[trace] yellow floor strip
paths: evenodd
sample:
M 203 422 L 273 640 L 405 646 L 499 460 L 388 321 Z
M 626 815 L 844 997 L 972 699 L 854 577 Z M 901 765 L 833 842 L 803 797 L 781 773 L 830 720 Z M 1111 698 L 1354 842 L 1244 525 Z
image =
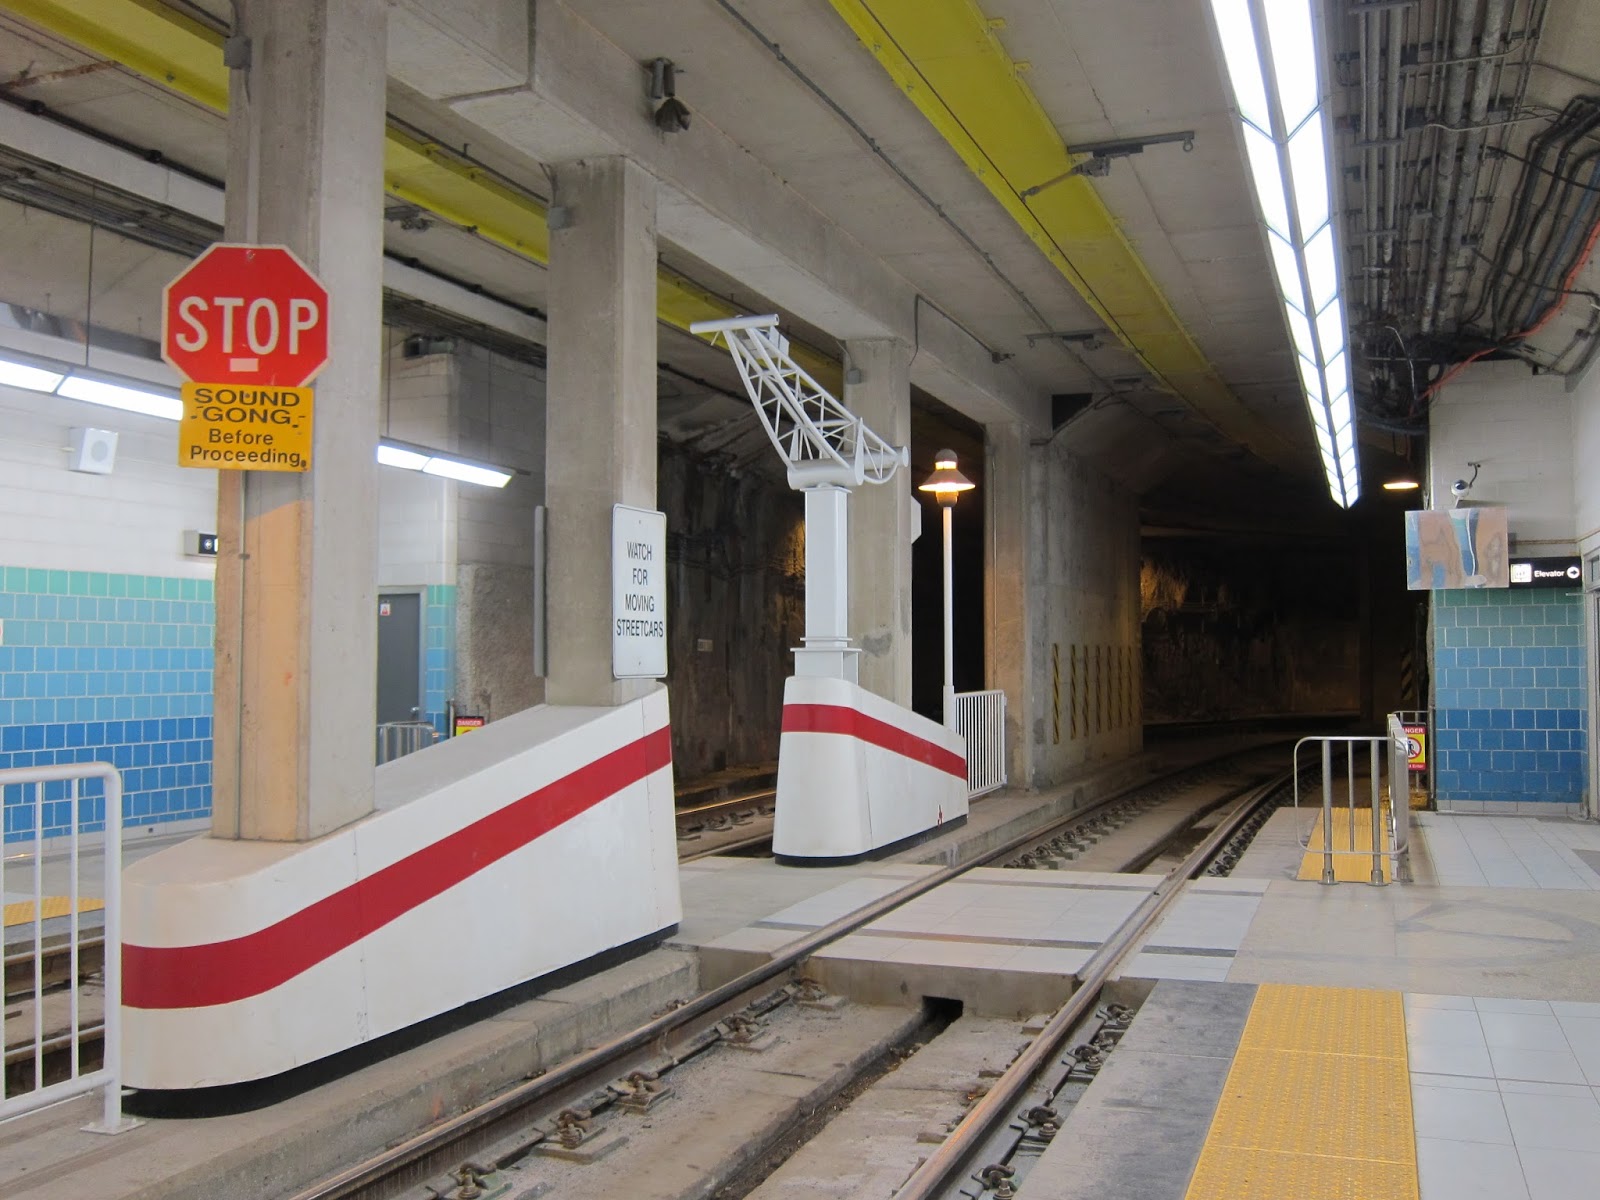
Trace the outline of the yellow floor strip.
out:
M 33 900 L 4 904 L 4 926 L 8 927 L 32 923 L 35 918 Z M 42 899 L 42 919 L 50 919 L 69 915 L 72 911 L 70 898 L 65 896 L 47 896 Z M 96 898 L 80 897 L 78 908 L 79 913 L 103 910 L 103 901 Z
M 1334 854 L 1335 879 L 1342 882 L 1371 882 L 1372 818 L 1371 809 L 1358 807 L 1354 810 L 1355 838 L 1351 840 L 1351 810 L 1346 807 L 1335 807 L 1333 811 L 1333 833 L 1332 848 L 1336 851 L 1356 850 L 1358 854 Z M 1323 817 L 1319 812 L 1309 840 L 1309 849 L 1304 855 L 1297 876 L 1299 880 L 1319 881 L 1322 877 L 1324 840 Z M 1382 865 L 1384 881 L 1390 881 L 1391 862 L 1385 857 Z M 1388 824 L 1385 816 L 1384 825 L 1386 841 Z
M 1259 989 L 1185 1200 L 1418 1200 L 1418 1181 L 1403 1007 L 1399 992 L 1264 983 Z

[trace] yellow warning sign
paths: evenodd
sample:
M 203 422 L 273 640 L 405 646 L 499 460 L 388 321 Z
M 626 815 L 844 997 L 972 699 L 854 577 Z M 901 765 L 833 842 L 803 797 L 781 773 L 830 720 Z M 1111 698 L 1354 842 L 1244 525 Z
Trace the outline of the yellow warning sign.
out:
M 1427 726 L 1420 724 L 1408 724 L 1403 727 L 1407 737 L 1408 749 L 1408 770 L 1412 772 L 1423 772 L 1427 770 Z
M 179 466 L 194 468 L 302 472 L 311 466 L 313 415 L 313 389 L 309 387 L 287 387 L 202 383 L 183 383 L 181 392 L 184 411 L 179 440 Z

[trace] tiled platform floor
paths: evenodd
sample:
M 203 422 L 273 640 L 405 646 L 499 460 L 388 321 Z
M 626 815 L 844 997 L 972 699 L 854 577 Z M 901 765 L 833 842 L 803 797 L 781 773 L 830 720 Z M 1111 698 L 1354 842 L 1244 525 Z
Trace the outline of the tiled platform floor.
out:
M 1514 1000 L 1413 993 L 1405 998 L 1422 1200 L 1592 1200 L 1600 1186 L 1600 1003 Z
M 1443 885 L 1600 891 L 1600 824 L 1545 817 L 1428 813 L 1415 814 L 1415 834 L 1425 846 L 1425 857 L 1431 865 L 1432 879 L 1421 873 L 1418 878 Z

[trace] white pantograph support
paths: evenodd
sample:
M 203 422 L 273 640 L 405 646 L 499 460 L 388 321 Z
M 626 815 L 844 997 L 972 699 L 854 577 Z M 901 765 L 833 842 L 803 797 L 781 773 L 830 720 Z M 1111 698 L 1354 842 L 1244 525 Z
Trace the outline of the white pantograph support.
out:
M 892 446 L 871 430 L 789 356 L 787 339 L 778 332 L 776 314 L 700 322 L 691 325 L 691 333 L 723 335 L 766 433 L 786 465 L 789 486 L 804 493 L 806 505 L 806 645 L 796 650 L 796 674 L 837 678 L 857 683 L 859 649 L 851 645 L 848 630 L 848 499 L 850 490 L 864 483 L 885 484 L 910 460 L 908 448 Z

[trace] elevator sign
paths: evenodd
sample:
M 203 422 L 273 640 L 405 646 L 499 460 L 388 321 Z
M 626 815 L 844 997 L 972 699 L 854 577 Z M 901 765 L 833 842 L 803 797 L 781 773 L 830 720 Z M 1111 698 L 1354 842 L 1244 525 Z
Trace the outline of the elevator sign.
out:
M 662 678 L 667 674 L 666 589 L 666 514 L 618 505 L 613 507 L 612 538 L 613 561 L 612 596 L 612 668 L 614 678 Z
M 328 296 L 325 288 L 287 247 L 219 244 L 210 247 L 163 290 L 163 358 L 192 382 L 293 388 L 308 384 L 325 365 L 328 355 Z

